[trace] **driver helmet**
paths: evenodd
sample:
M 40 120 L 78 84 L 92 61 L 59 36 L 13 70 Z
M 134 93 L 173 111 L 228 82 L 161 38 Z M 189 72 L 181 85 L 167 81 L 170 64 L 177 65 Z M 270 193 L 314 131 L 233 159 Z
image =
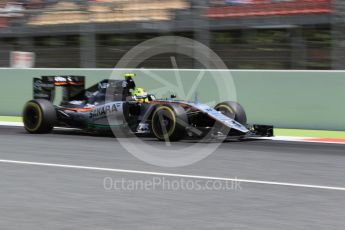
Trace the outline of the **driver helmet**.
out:
M 132 91 L 132 96 L 134 96 L 138 99 L 140 99 L 147 98 L 148 94 L 147 93 L 143 88 L 135 88 L 133 92 Z

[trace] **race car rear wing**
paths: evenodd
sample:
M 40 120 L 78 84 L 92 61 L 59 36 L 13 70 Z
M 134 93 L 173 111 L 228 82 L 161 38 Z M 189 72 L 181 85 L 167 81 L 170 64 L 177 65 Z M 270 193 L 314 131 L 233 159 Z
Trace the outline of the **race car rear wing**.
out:
M 43 76 L 40 78 L 33 78 L 33 95 L 34 99 L 45 99 L 53 102 L 55 97 L 55 86 L 59 86 L 63 87 L 62 103 L 67 102 L 73 100 L 83 100 L 85 96 L 82 92 L 84 91 L 85 87 L 85 76 Z

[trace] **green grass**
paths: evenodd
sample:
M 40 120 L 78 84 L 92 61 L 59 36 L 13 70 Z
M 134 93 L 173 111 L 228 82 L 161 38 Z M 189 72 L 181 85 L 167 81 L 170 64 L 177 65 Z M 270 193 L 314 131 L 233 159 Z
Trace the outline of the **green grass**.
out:
M 22 117 L 8 116 L 0 116 L 0 121 L 11 122 L 22 122 Z
M 291 129 L 274 129 L 274 135 L 277 136 L 287 136 L 306 137 L 326 138 L 340 138 L 345 139 L 345 131 L 336 131 L 316 130 L 309 130 Z
M 340 138 L 345 139 L 345 131 L 336 131 L 316 130 L 311 130 L 291 129 L 285 129 L 275 128 L 274 131 L 274 135 L 277 136 L 285 136 L 306 137 L 327 138 Z M 7 116 L 0 116 L 0 121 L 13 122 L 22 122 L 22 118 L 21 117 Z

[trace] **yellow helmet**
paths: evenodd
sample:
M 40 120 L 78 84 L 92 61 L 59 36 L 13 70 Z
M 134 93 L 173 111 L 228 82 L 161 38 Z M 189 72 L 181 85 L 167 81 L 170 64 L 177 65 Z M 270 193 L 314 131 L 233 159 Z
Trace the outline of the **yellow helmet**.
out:
M 124 77 L 127 78 L 131 78 L 136 76 L 136 74 L 131 73 L 128 73 L 124 74 Z
M 147 92 L 142 88 L 135 88 L 133 92 L 132 91 L 132 96 L 134 96 L 138 98 L 146 98 L 147 96 Z

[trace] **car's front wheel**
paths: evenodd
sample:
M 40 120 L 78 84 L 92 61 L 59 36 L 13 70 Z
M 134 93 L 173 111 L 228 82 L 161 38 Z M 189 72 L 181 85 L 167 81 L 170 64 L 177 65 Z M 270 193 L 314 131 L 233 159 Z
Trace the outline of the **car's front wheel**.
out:
M 185 137 L 186 132 L 186 128 L 188 125 L 188 120 L 187 115 L 184 109 L 177 105 L 161 105 L 156 108 L 152 114 L 152 118 L 151 129 L 155 137 L 163 141 L 177 141 Z
M 220 103 L 215 106 L 215 110 L 219 111 L 225 115 L 233 119 L 243 125 L 247 125 L 247 119 L 246 114 L 244 109 L 239 103 L 231 101 L 227 101 Z

